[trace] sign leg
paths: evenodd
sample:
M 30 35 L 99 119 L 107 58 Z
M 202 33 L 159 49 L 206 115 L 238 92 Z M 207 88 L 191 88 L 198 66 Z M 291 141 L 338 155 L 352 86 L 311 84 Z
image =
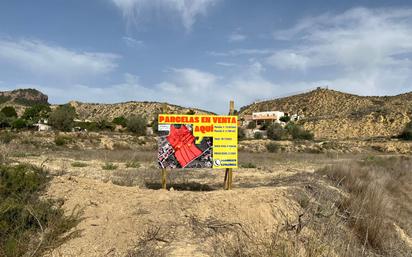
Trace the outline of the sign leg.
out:
M 233 175 L 233 171 L 230 167 L 228 177 L 228 187 L 227 185 L 228 190 L 231 190 L 232 188 L 232 181 Z
M 161 171 L 162 175 L 162 189 L 167 189 L 167 173 L 165 168 L 162 168 L 162 173 Z

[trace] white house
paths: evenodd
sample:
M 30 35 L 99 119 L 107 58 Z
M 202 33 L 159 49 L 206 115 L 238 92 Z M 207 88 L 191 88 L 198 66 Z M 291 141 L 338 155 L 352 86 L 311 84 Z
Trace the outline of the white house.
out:
M 38 128 L 38 131 L 51 131 L 52 129 L 53 128 L 49 125 L 48 124 L 48 120 L 46 119 L 42 119 L 38 121 L 39 122 L 33 125 Z
M 286 115 L 284 114 L 286 113 L 279 111 L 268 111 L 264 112 L 253 112 L 252 115 L 252 120 L 257 121 L 267 121 L 280 122 L 280 118 Z

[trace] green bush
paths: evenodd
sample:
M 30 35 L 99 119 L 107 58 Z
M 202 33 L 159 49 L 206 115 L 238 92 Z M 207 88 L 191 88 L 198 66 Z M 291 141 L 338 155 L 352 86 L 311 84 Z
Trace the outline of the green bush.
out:
M 254 134 L 254 138 L 257 139 L 262 139 L 263 137 L 263 133 L 261 132 L 255 132 Z
M 245 131 L 242 127 L 238 127 L 238 140 L 242 140 L 245 139 L 246 136 Z
M 103 170 L 115 170 L 119 167 L 118 166 L 112 163 L 105 163 L 102 167 Z
M 127 125 L 127 120 L 124 116 L 120 116 L 115 118 L 114 118 L 112 122 L 113 123 L 117 125 L 121 125 L 122 127 L 126 127 Z
M 75 162 L 71 163 L 71 166 L 74 167 L 86 167 L 89 165 L 87 163 L 81 162 Z
M 129 118 L 127 122 L 127 128 L 129 131 L 134 133 L 139 136 L 143 136 L 146 135 L 146 131 L 147 123 L 146 119 L 141 116 L 133 116 Z
M 267 128 L 267 135 L 268 139 L 275 140 L 281 140 L 285 138 L 287 133 L 287 131 L 279 124 L 276 123 L 271 125 Z
M 24 119 L 33 121 L 37 122 L 39 119 L 46 118 L 48 117 L 51 110 L 50 106 L 45 104 L 36 104 L 31 107 L 26 109 L 23 115 L 22 116 Z
M 72 106 L 68 105 L 63 105 L 58 107 L 50 114 L 49 121 L 50 125 L 54 127 L 55 129 L 63 131 L 69 131 L 73 128 L 74 122 L 75 121 L 73 121 L 76 116 L 76 114 L 75 110 Z
M 99 130 L 106 130 L 113 131 L 115 127 L 114 127 L 113 123 L 111 123 L 104 119 L 99 120 L 96 124 L 98 129 Z
M 11 125 L 12 125 L 12 128 L 17 129 L 21 129 L 27 127 L 27 123 L 26 120 L 22 119 L 23 118 L 19 118 L 17 119 L 16 119 L 13 121 Z
M 266 147 L 269 152 L 274 153 L 279 151 L 280 150 L 280 146 L 277 143 L 271 142 L 267 144 L 266 143 Z
M 400 138 L 406 140 L 412 140 L 412 121 L 410 122 L 406 125 L 404 129 L 400 135 Z
M 4 144 L 8 144 L 13 140 L 14 136 L 11 132 L 10 132 L 4 131 L 6 132 L 1 132 L 0 135 L 0 143 Z
M 253 120 L 252 122 L 249 122 L 247 126 L 248 129 L 255 129 L 256 128 L 256 124 Z
M 12 117 L 17 118 L 17 116 L 18 116 L 16 111 L 14 107 L 10 106 L 8 106 L 4 107 L 1 111 L 6 117 L 10 118 Z
M 287 130 L 292 137 L 294 139 L 313 140 L 314 136 L 312 133 L 306 130 L 302 127 L 293 123 L 289 123 L 286 127 Z
M 243 168 L 256 168 L 256 165 L 253 163 L 252 163 L 248 162 L 250 163 L 241 164 L 240 166 Z
M 279 120 L 283 122 L 287 123 L 291 120 L 290 116 L 282 116 Z
M 79 127 L 84 130 L 91 131 L 97 131 L 99 130 L 97 122 L 75 122 L 74 125 L 75 126 Z
M 126 167 L 129 168 L 140 168 L 141 166 L 141 164 L 137 161 L 130 161 L 126 163 Z
M 72 138 L 68 136 L 61 135 L 57 135 L 57 137 L 56 135 L 54 141 L 57 146 L 62 146 L 67 144 L 68 143 L 73 141 L 73 138 Z
M 262 130 L 266 130 L 274 123 L 270 121 L 266 121 L 261 125 L 260 129 Z
M 12 118 L 8 118 L 4 113 L 0 112 L 0 128 L 10 127 L 11 125 Z
M 41 169 L 26 165 L 10 166 L 0 165 L 0 256 L 8 257 L 25 256 L 42 256 L 45 252 L 58 246 L 68 239 L 76 235 L 76 231 L 70 232 L 72 228 L 76 226 L 80 220 L 78 212 L 70 216 L 65 216 L 62 208 L 57 206 L 54 201 L 45 199 L 41 197 L 49 181 L 49 177 L 47 173 Z M 41 242 L 38 238 L 42 238 Z
M 151 124 L 151 125 L 153 131 L 153 133 L 158 134 L 159 130 L 158 132 L 158 115 L 160 114 L 156 114 L 154 119 Z

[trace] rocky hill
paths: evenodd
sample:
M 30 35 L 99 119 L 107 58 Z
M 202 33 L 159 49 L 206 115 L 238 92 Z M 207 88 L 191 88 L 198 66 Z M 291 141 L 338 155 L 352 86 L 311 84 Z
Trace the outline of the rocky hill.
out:
M 192 108 L 188 108 L 170 104 L 165 103 L 153 102 L 143 101 L 145 102 L 130 102 L 110 104 L 83 103 L 75 101 L 68 103 L 75 108 L 77 113 L 81 119 L 88 119 L 93 121 L 97 121 L 103 119 L 111 121 L 116 117 L 122 116 L 126 117 L 134 115 L 141 115 L 145 117 L 149 120 L 153 120 L 156 114 L 164 112 L 170 114 L 175 113 L 180 113 L 184 114 L 188 113 L 205 114 L 210 114 L 212 113 L 203 110 Z M 162 110 L 165 108 L 165 111 Z
M 319 88 L 310 92 L 278 99 L 255 103 L 241 108 L 240 113 L 240 117 L 258 111 L 278 110 L 293 114 L 296 113 L 305 117 L 302 121 L 305 128 L 314 132 L 316 138 L 338 139 L 353 138 L 362 138 L 385 137 L 396 136 L 411 119 L 412 115 L 412 92 L 394 96 L 360 96 L 321 88 Z
M 145 102 L 130 102 L 110 104 L 84 103 L 72 101 L 68 103 L 75 108 L 77 113 L 81 119 L 86 119 L 94 121 L 105 119 L 110 121 L 116 117 L 123 116 L 127 117 L 133 115 L 142 115 L 146 117 L 150 120 L 154 118 L 156 114 L 162 112 L 163 108 L 166 108 L 166 113 L 187 113 L 210 114 L 210 112 L 194 108 L 188 108 L 165 103 L 153 102 L 143 101 Z M 34 104 L 48 104 L 48 96 L 35 89 L 15 89 L 17 90 L 0 92 L 0 109 L 6 106 L 13 106 L 20 116 L 23 113 L 25 108 Z M 55 105 L 51 108 L 53 109 L 57 106 Z
M 20 115 L 28 105 L 29 106 L 36 104 L 48 104 L 48 96 L 39 91 L 35 89 L 16 89 L 16 90 L 0 92 L 0 108 L 3 108 L 5 106 L 13 106 L 16 110 Z

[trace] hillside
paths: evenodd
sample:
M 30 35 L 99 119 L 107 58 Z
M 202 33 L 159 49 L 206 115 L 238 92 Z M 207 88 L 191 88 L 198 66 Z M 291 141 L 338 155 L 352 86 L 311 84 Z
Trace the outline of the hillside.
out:
M 102 119 L 111 120 L 116 117 L 121 116 L 142 115 L 146 117 L 150 120 L 165 107 L 167 113 L 183 113 L 194 112 L 200 114 L 210 114 L 210 112 L 193 108 L 183 107 L 166 103 L 152 102 L 145 101 L 143 102 L 129 102 L 110 104 L 86 103 L 72 101 L 68 103 L 75 108 L 79 118 L 97 121 Z M 6 106 L 13 106 L 20 116 L 24 112 L 25 108 L 34 104 L 48 104 L 48 96 L 35 89 L 15 89 L 17 90 L 0 92 L 0 109 Z M 55 104 L 52 108 L 56 108 Z
M 22 114 L 25 108 L 32 105 L 37 104 L 48 104 L 48 96 L 39 91 L 35 89 L 16 89 L 16 90 L 0 92 L 0 108 L 3 108 L 5 106 L 12 106 L 16 109 L 19 114 Z
M 410 121 L 412 116 L 412 92 L 394 96 L 361 96 L 320 88 L 319 88 L 310 92 L 278 99 L 271 100 L 252 104 L 241 108 L 240 113 L 241 117 L 247 114 L 258 111 L 277 110 L 292 113 L 296 113 L 305 117 L 302 122 L 306 128 L 314 132 L 317 138 L 339 139 L 352 138 L 368 138 L 384 136 L 385 137 L 397 135 L 402 130 L 406 123 Z
M 77 113 L 81 119 L 88 119 L 93 121 L 97 121 L 103 119 L 111 121 L 114 117 L 124 116 L 126 117 L 134 115 L 141 115 L 145 117 L 149 120 L 152 120 L 156 114 L 161 113 L 164 107 L 166 107 L 165 113 L 187 113 L 193 111 L 197 114 L 211 114 L 209 112 L 202 110 L 191 108 L 183 107 L 175 105 L 165 103 L 153 102 L 130 102 L 110 104 L 84 103 L 79 102 L 75 101 L 71 101 L 69 104 L 75 108 Z

